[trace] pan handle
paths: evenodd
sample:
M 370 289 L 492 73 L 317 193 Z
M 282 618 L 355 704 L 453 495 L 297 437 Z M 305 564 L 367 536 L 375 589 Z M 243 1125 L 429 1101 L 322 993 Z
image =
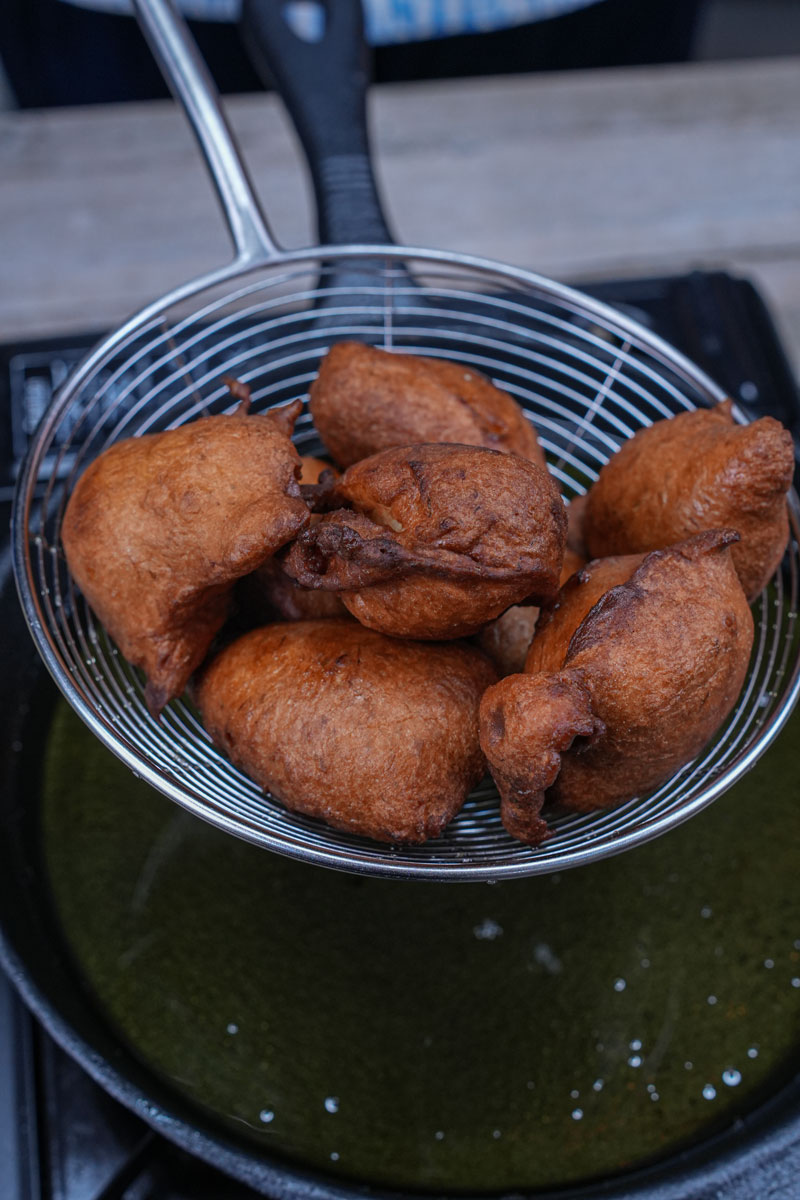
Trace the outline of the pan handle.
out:
M 389 244 L 393 242 L 381 204 L 371 162 L 366 107 L 366 96 L 369 73 L 361 0 L 316 0 L 325 22 L 320 40 L 304 40 L 286 23 L 289 4 L 281 0 L 242 0 L 242 32 L 254 63 L 267 82 L 276 84 L 300 138 L 309 164 L 316 199 L 320 243 L 330 245 L 353 244 Z
M 193 129 L 213 180 L 236 252 L 236 261 L 242 266 L 267 261 L 279 255 L 280 249 L 271 233 L 243 160 L 223 111 L 215 85 L 183 19 L 171 0 L 133 0 L 138 21 L 153 54 L 172 92 L 182 105 Z

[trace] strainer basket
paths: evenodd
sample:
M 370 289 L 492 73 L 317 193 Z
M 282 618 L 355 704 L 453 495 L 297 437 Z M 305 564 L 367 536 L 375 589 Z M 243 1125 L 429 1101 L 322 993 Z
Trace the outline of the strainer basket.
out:
M 501 828 L 497 792 L 487 779 L 442 836 L 420 847 L 385 847 L 290 812 L 234 767 L 212 744 L 188 698 L 174 700 L 156 721 L 146 712 L 143 676 L 121 657 L 71 579 L 59 536 L 66 499 L 86 464 L 115 440 L 174 427 L 202 415 L 233 411 L 224 375 L 250 384 L 255 411 L 306 395 L 322 358 L 333 343 L 347 337 L 392 350 L 457 360 L 477 368 L 513 396 L 533 421 L 565 499 L 584 493 L 621 442 L 655 420 L 722 400 L 723 392 L 687 359 L 628 317 L 578 292 L 523 270 L 466 255 L 391 245 L 334 245 L 289 252 L 276 248 L 201 64 L 168 0 L 138 0 L 140 17 L 193 121 L 214 176 L 238 253 L 232 265 L 177 290 L 141 312 L 94 350 L 59 391 L 35 436 L 18 483 L 13 522 L 15 568 L 22 605 L 35 642 L 60 690 L 96 735 L 138 775 L 189 811 L 234 835 L 308 862 L 367 874 L 445 880 L 490 880 L 555 871 L 598 860 L 654 838 L 696 814 L 744 775 L 780 731 L 800 690 L 800 635 L 798 631 L 798 504 L 790 496 L 791 539 L 782 567 L 753 606 L 756 636 L 746 683 L 735 709 L 706 750 L 654 793 L 601 813 L 553 815 L 553 837 L 536 850 L 515 841 Z M 306 407 L 296 425 L 295 442 L 301 454 L 323 451 Z

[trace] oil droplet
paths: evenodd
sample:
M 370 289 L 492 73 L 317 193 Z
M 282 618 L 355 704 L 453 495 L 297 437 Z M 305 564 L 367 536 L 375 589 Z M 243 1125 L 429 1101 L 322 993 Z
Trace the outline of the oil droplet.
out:
M 651 1101 L 655 1102 L 659 1100 L 659 1094 L 657 1091 L 653 1091 L 650 1095 L 650 1097 Z
M 333 1114 L 337 1113 L 339 1108 L 339 1098 L 334 1096 L 328 1096 L 324 1102 L 324 1106 L 327 1112 Z
M 473 934 L 477 940 L 494 940 L 503 935 L 503 930 L 501 926 L 492 919 L 487 917 L 478 925 L 473 928 Z
M 541 966 L 551 975 L 557 975 L 561 973 L 563 969 L 563 965 L 561 961 L 552 950 L 550 946 L 545 943 L 537 943 L 534 948 L 534 960 Z
M 800 988 L 800 978 L 794 977 L 791 981 L 791 986 L 794 988 Z
M 758 1058 L 758 1050 L 756 1047 L 752 1047 L 747 1050 L 747 1054 L 748 1058 L 753 1059 Z
M 577 1089 L 573 1089 L 570 1093 L 571 1098 L 574 1099 L 578 1099 L 580 1094 L 579 1090 Z
M 599 1078 L 594 1081 L 592 1087 L 595 1092 L 599 1092 L 603 1089 L 604 1083 L 604 1079 Z
M 768 958 L 764 960 L 764 964 L 763 964 L 766 969 L 770 969 L 774 968 L 774 961 Z
M 687 1070 L 692 1070 L 693 1068 L 693 1063 L 690 1061 L 686 1061 L 684 1064 L 684 1068 Z
M 275 1113 L 271 1110 L 264 1109 L 259 1113 L 259 1117 L 260 1121 L 266 1124 L 271 1123 L 274 1118 Z
M 571 1115 L 573 1120 L 580 1121 L 583 1117 L 583 1109 L 577 1108 L 572 1111 Z
M 500 1139 L 501 1135 L 501 1131 L 496 1129 L 497 1130 L 494 1130 L 492 1135 L 495 1140 Z
M 334 1151 L 330 1153 L 330 1159 L 333 1161 L 338 1161 L 340 1156 L 338 1152 Z
M 738 1086 L 742 1078 L 741 1073 L 736 1069 L 731 1068 L 723 1071 L 721 1078 L 726 1085 L 726 1086 L 733 1087 Z
M 701 907 L 700 914 L 702 918 L 707 919 L 711 917 L 713 910 L 708 905 Z
M 614 990 L 617 992 L 623 992 L 626 988 L 626 980 L 622 978 L 617 978 L 614 983 Z
M 526 1085 L 529 1090 L 533 1090 L 535 1087 L 535 1082 L 531 1080 L 529 1080 Z
M 717 998 L 714 994 L 707 996 L 707 1003 L 712 1006 L 717 1004 Z
M 634 1051 L 639 1051 L 642 1047 L 642 1042 L 638 1039 L 633 1039 L 629 1044 L 629 1048 Z
M 444 1131 L 436 1131 L 435 1135 L 435 1139 L 440 1141 L 444 1139 L 445 1136 Z
M 702 1088 L 702 1093 L 703 1097 L 707 1100 L 713 1100 L 716 1096 L 716 1090 L 711 1084 L 707 1084 Z
M 642 1063 L 642 1059 L 640 1055 L 632 1055 L 628 1060 L 628 1065 L 634 1068 L 640 1067 Z
M 641 958 L 641 967 L 645 969 L 649 968 L 650 964 L 649 958 Z
M 234 1035 L 238 1033 L 238 1026 L 234 1023 L 229 1023 L 226 1028 L 227 1034 Z

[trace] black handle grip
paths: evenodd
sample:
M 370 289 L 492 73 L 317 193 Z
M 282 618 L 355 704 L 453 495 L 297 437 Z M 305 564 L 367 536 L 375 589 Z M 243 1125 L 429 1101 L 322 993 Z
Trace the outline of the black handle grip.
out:
M 381 205 L 371 163 L 366 110 L 366 94 L 369 75 L 361 0 L 319 0 L 324 12 L 324 31 L 319 41 L 305 41 L 287 24 L 284 0 L 243 0 L 242 33 L 257 70 L 277 86 L 300 138 L 310 168 L 316 200 L 320 241 L 324 244 L 393 243 Z

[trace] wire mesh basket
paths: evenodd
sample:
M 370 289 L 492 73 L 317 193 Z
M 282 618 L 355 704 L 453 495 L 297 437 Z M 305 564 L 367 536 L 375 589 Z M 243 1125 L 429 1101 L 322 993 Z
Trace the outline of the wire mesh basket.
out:
M 753 607 L 757 635 L 745 686 L 734 711 L 705 751 L 654 793 L 605 812 L 554 815 L 552 838 L 536 850 L 513 840 L 501 826 L 497 793 L 489 780 L 477 788 L 442 837 L 418 847 L 384 847 L 289 811 L 234 767 L 212 744 L 188 698 L 175 699 L 155 721 L 145 709 L 143 676 L 121 657 L 70 578 L 59 537 L 66 499 L 87 463 L 115 440 L 169 428 L 235 407 L 222 377 L 233 376 L 251 387 L 254 412 L 306 395 L 322 358 L 332 344 L 347 337 L 390 350 L 456 360 L 482 372 L 515 398 L 533 422 L 565 501 L 585 492 L 622 441 L 653 421 L 722 400 L 722 391 L 681 355 L 619 313 L 581 294 L 523 271 L 434 251 L 366 247 L 283 254 L 279 262 L 233 273 L 216 285 L 183 289 L 179 298 L 152 306 L 92 353 L 60 392 L 44 419 L 19 483 L 14 520 L 15 562 L 23 607 L 38 647 L 62 692 L 102 741 L 149 783 L 191 811 L 232 834 L 306 861 L 364 873 L 447 880 L 490 879 L 548 872 L 597 860 L 655 837 L 701 810 L 746 772 L 782 728 L 800 687 L 798 626 L 798 506 L 791 494 L 791 541 L 781 568 Z M 301 454 L 324 451 L 306 406 L 296 425 L 295 442 Z

